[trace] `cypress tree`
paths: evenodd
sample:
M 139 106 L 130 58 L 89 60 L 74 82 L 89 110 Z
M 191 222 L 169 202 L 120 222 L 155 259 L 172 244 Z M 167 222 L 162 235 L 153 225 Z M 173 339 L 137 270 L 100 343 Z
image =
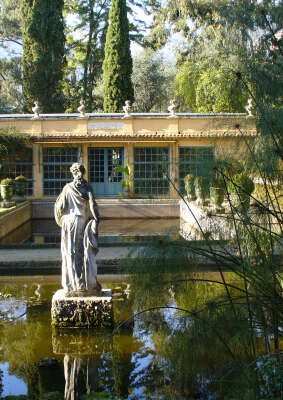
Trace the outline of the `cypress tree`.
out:
M 61 84 L 63 76 L 63 71 L 65 63 L 65 55 L 64 46 L 65 42 L 64 27 L 62 12 L 64 0 L 22 0 L 22 9 L 23 55 L 23 91 L 24 107 L 25 111 L 30 111 L 35 100 L 37 100 L 43 112 L 59 112 L 64 110 L 63 98 L 61 94 Z
M 127 15 L 126 0 L 112 0 L 112 4 L 109 16 L 109 24 L 106 37 L 105 50 L 105 56 L 103 64 L 103 76 L 104 98 L 104 112 L 120 112 L 126 100 L 133 101 L 134 95 L 131 79 L 132 69 L 132 60 L 130 51 L 129 26 Z

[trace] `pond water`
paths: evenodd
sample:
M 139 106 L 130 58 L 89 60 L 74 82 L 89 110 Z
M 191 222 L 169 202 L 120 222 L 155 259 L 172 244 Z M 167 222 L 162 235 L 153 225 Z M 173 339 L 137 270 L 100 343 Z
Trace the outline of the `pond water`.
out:
M 60 286 L 60 276 L 26 276 L 24 277 L 0 277 L 0 399 L 10 395 L 27 395 L 28 399 L 42 399 L 45 393 L 56 392 L 54 399 L 76 400 L 83 399 L 85 394 L 92 392 L 105 393 L 105 398 L 144 399 L 219 399 L 217 382 L 224 369 L 231 366 L 231 358 L 224 345 L 214 333 L 205 338 L 194 341 L 196 326 L 189 314 L 169 308 L 148 311 L 141 314 L 114 332 L 74 329 L 56 329 L 51 327 L 50 320 L 51 297 Z M 173 283 L 163 291 L 157 286 L 156 291 L 135 286 L 134 280 L 127 276 L 105 276 L 98 276 L 104 287 L 112 287 L 114 295 L 114 316 L 115 326 L 140 310 L 164 305 L 193 310 L 210 300 L 212 303 L 223 290 L 221 286 L 205 282 L 189 282 Z M 218 272 L 191 272 L 190 277 L 219 281 Z M 228 391 L 229 383 L 227 378 L 222 384 Z M 231 277 L 226 273 L 227 280 Z

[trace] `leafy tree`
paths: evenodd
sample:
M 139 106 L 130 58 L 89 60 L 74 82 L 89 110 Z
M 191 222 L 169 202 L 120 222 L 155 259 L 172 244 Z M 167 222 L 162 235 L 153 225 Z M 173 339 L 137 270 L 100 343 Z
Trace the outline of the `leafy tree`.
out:
M 2 48 L 0 60 L 0 91 L 1 95 L 0 106 L 0 113 L 21 112 L 23 104 L 22 99 L 21 85 L 22 81 L 21 61 L 21 57 L 20 53 L 22 48 L 21 37 L 21 30 L 20 11 L 17 0 L 1 0 L 0 15 L 0 47 Z
M 137 112 L 161 111 L 166 110 L 170 100 L 173 96 L 173 84 L 174 68 L 163 60 L 162 56 L 149 49 L 145 49 L 133 59 L 133 69 L 132 80 L 134 89 L 135 99 L 134 107 Z
M 23 151 L 23 150 L 28 142 L 30 137 L 26 134 L 17 132 L 16 130 L 12 128 L 7 128 L 9 129 L 0 129 L 0 162 L 9 155 L 12 155 L 19 151 Z
M 59 112 L 64 110 L 64 107 L 61 92 L 61 86 L 63 75 L 63 70 L 65 63 L 65 54 L 64 45 L 65 41 L 63 17 L 62 18 L 63 0 L 22 0 L 22 10 L 23 54 L 23 90 L 24 106 L 26 111 L 30 111 L 35 100 L 38 100 L 42 108 L 43 112 Z
M 109 25 L 107 31 L 105 47 L 105 56 L 103 64 L 104 105 L 104 112 L 120 112 L 126 100 L 132 101 L 134 96 L 131 79 L 132 69 L 132 60 L 130 50 L 129 27 L 127 16 L 126 0 L 113 0 L 109 16 Z
M 79 100 L 83 98 L 89 112 L 93 111 L 97 99 L 94 93 L 94 89 L 98 80 L 102 73 L 102 65 L 104 57 L 104 47 L 107 28 L 110 4 L 110 0 L 80 0 L 76 1 L 70 0 L 65 3 L 65 13 L 70 16 L 76 16 L 76 23 L 69 27 L 67 37 L 67 68 L 65 73 L 64 88 L 64 92 L 67 104 L 67 111 L 76 111 L 79 104 Z

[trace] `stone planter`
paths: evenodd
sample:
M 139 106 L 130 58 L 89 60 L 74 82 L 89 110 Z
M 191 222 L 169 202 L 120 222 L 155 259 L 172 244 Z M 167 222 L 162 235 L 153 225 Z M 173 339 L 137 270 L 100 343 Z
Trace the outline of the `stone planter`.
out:
M 26 189 L 27 182 L 26 179 L 15 179 L 14 181 L 14 185 L 15 199 L 17 202 L 22 201 L 24 201 Z
M 195 181 L 195 191 L 197 198 L 197 203 L 202 206 L 207 205 L 207 199 L 209 196 L 209 188 L 207 180 L 205 177 L 197 177 Z
M 184 178 L 185 188 L 188 200 L 190 201 L 194 201 L 196 200 L 195 183 L 195 179 L 191 176 L 188 175 Z M 190 178 L 187 178 L 188 177 Z
M 224 207 L 223 209 L 222 204 L 224 200 L 224 188 L 214 187 L 210 187 L 210 196 L 211 202 L 216 212 L 221 213 L 219 212 L 224 212 Z
M 1 189 L 1 196 L 4 201 L 11 201 L 13 197 L 13 186 L 11 185 L 0 185 Z
M 14 206 L 16 202 L 12 201 L 13 195 L 13 186 L 11 185 L 0 185 L 1 192 L 1 196 L 3 200 L 0 204 L 0 207 L 5 208 L 9 208 Z
M 250 197 L 248 194 L 244 193 L 231 193 L 230 196 L 231 203 L 233 207 L 241 213 L 245 213 L 249 210 L 250 202 Z

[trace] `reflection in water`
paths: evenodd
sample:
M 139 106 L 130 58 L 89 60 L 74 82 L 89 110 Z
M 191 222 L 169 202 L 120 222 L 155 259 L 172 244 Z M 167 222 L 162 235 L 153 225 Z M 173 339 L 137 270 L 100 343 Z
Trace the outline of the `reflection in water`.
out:
M 193 315 L 170 310 L 152 311 L 141 315 L 112 335 L 110 331 L 51 329 L 50 322 L 50 306 L 51 296 L 59 286 L 59 276 L 57 282 L 48 277 L 39 277 L 4 280 L 0 284 L 0 293 L 11 295 L 10 300 L 19 303 L 27 310 L 25 316 L 0 325 L 0 363 L 9 363 L 9 373 L 26 383 L 28 393 L 27 400 L 38 400 L 49 392 L 60 393 L 55 399 L 78 400 L 83 399 L 84 395 L 96 392 L 106 392 L 109 398 L 148 399 L 180 400 L 189 399 L 231 399 L 231 383 L 239 387 L 252 377 L 242 366 L 252 364 L 249 344 L 246 338 L 238 334 L 239 328 L 248 323 L 247 319 L 237 320 L 225 304 L 216 306 L 224 291 L 223 286 L 212 283 L 202 282 L 201 279 L 220 280 L 216 272 L 180 274 L 178 277 L 167 274 L 155 278 L 153 289 L 144 275 L 143 284 L 137 276 L 131 281 L 130 292 L 126 296 L 124 290 L 129 287 L 127 282 L 110 284 L 114 292 L 114 316 L 116 326 L 131 315 L 146 308 L 168 305 L 193 311 Z M 200 314 L 194 312 L 203 308 L 208 304 L 206 311 Z M 229 283 L 233 277 L 226 272 L 225 277 Z M 231 296 L 238 296 L 237 290 L 231 290 Z M 13 384 L 6 388 L 13 394 Z M 259 337 L 257 345 L 260 349 L 261 342 Z M 195 316 L 201 316 L 202 321 Z M 238 394 L 233 398 L 240 398 Z
M 98 366 L 96 360 L 91 360 L 87 358 L 74 357 L 68 354 L 64 355 L 64 364 L 65 386 L 65 400 L 77 400 L 81 398 L 85 394 L 89 394 L 91 390 L 96 391 L 98 387 L 97 376 L 97 368 Z

